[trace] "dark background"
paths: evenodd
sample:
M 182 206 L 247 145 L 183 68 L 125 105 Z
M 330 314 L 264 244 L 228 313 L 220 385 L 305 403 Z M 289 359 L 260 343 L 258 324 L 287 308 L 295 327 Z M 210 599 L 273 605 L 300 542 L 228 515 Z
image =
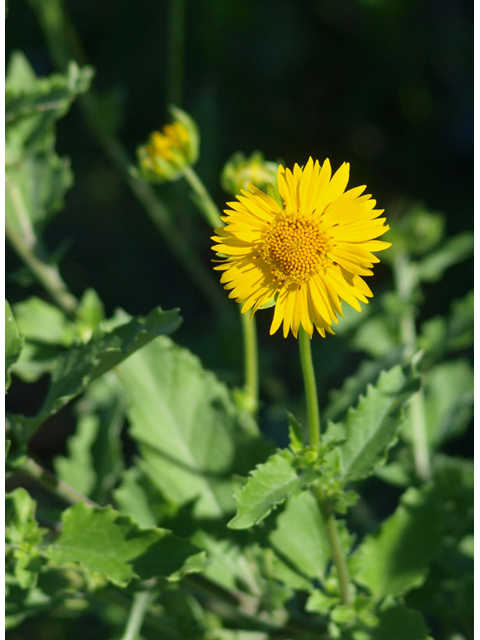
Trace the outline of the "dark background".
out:
M 473 106 L 472 2 L 453 0 L 194 0 L 186 1 L 183 82 L 178 90 L 170 85 L 168 43 L 170 3 L 165 0 L 66 0 L 66 8 L 79 36 L 87 62 L 96 68 L 95 87 L 133 160 L 136 147 L 169 119 L 167 107 L 172 98 L 195 118 L 201 133 L 201 158 L 195 167 L 221 208 L 230 198 L 223 193 L 218 176 L 226 160 L 236 151 L 262 151 L 267 159 L 304 164 L 310 155 L 321 161 L 329 157 L 335 170 L 344 161 L 351 162 L 351 186 L 366 184 L 388 216 L 399 201 L 419 201 L 431 210 L 445 213 L 448 235 L 472 228 Z M 61 264 L 62 275 L 74 294 L 80 297 L 87 286 L 96 288 L 109 316 L 118 305 L 132 314 L 147 314 L 154 306 L 181 307 L 184 323 L 173 338 L 189 348 L 231 385 L 241 385 L 242 355 L 238 321 L 225 325 L 187 276 L 87 126 L 76 104 L 57 126 L 57 151 L 70 156 L 76 183 L 66 197 L 66 208 L 52 221 L 45 238 L 52 251 L 66 237 L 72 242 Z M 279 408 L 293 405 L 302 392 L 295 339 L 268 335 L 272 310 L 258 313 L 263 401 L 271 409 L 262 417 L 264 430 L 271 436 L 285 417 Z M 6 28 L 6 52 L 22 49 L 39 75 L 55 71 L 33 11 L 26 0 L 10 0 Z M 183 233 L 206 266 L 211 261 L 210 231 L 189 200 L 185 182 L 157 187 Z M 349 353 L 341 338 L 316 338 L 314 347 L 322 397 L 355 370 L 362 355 Z M 442 282 L 426 287 L 420 320 L 448 311 L 451 300 L 462 296 L 473 286 L 471 261 L 450 269 Z M 48 380 L 27 386 L 14 379 L 7 401 L 13 410 L 31 414 L 39 408 Z M 66 412 L 32 443 L 44 459 L 63 449 L 65 437 L 74 428 Z M 13 303 L 31 294 L 46 296 L 36 285 L 25 289 L 7 278 L 7 298 Z M 374 293 L 392 286 L 390 269 L 383 264 L 376 267 Z M 17 257 L 7 249 L 7 274 L 21 266 Z

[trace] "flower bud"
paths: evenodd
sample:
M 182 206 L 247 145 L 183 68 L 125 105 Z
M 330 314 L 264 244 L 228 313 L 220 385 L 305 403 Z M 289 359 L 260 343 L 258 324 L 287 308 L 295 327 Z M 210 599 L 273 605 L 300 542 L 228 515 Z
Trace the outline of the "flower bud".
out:
M 269 183 L 276 184 L 277 178 L 278 164 L 274 162 L 265 161 L 262 153 L 257 151 L 252 154 L 250 158 L 246 158 L 242 152 L 235 153 L 226 163 L 221 176 L 221 183 L 224 190 L 233 195 L 240 194 L 241 190 L 247 190 L 248 184 L 252 184 L 265 192 Z
M 191 117 L 181 110 L 173 106 L 169 109 L 174 118 L 173 122 L 164 126 L 161 132 L 156 131 L 152 133 L 147 144 L 137 147 L 137 155 L 143 176 L 149 181 L 156 182 L 173 181 L 180 177 L 184 168 L 194 164 L 198 157 L 199 143 L 199 136 L 197 126 Z

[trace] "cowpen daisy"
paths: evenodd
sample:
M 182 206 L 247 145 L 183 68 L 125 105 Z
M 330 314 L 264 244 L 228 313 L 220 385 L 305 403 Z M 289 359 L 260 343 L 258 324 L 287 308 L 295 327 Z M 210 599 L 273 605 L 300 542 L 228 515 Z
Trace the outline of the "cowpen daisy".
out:
M 277 173 L 278 189 L 283 204 L 252 185 L 232 202 L 222 218 L 226 225 L 215 230 L 213 249 L 223 258 L 215 269 L 223 271 L 221 279 L 231 298 L 242 304 L 242 313 L 252 309 L 252 315 L 264 305 L 275 300 L 275 310 L 270 332 L 275 333 L 283 322 L 283 334 L 286 338 L 290 329 L 296 338 L 301 325 L 311 339 L 315 327 L 324 338 L 326 332 L 333 333 L 331 325 L 338 322 L 338 315 L 342 316 L 341 299 L 361 312 L 359 301 L 366 303 L 373 294 L 362 277 L 372 275 L 372 266 L 380 260 L 372 253 L 387 249 L 391 243 L 376 240 L 390 228 L 378 216 L 384 211 L 374 209 L 376 202 L 370 195 L 361 195 L 366 187 L 362 186 L 345 191 L 349 178 L 349 163 L 344 163 L 333 176 L 328 158 L 322 165 L 310 158 L 303 170 L 297 163 L 292 171 L 280 166 Z

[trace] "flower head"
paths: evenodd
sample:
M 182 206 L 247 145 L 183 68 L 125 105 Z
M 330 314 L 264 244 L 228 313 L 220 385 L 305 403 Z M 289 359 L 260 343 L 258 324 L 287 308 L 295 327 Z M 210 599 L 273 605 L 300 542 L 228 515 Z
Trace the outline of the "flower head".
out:
M 224 257 L 216 269 L 224 271 L 221 281 L 230 292 L 229 296 L 243 304 L 242 313 L 252 309 L 252 314 L 275 298 L 275 311 L 270 331 L 272 335 L 282 324 L 285 338 L 291 330 L 296 338 L 301 324 L 311 338 L 315 327 L 323 337 L 326 331 L 333 333 L 331 325 L 338 322 L 338 315 L 342 316 L 341 299 L 361 312 L 359 300 L 366 303 L 373 294 L 362 277 L 372 275 L 372 266 L 380 260 L 372 253 L 387 249 L 391 244 L 376 239 L 389 229 L 370 195 L 362 195 L 365 186 L 345 191 L 349 177 L 349 163 L 344 163 L 333 176 L 328 158 L 321 166 L 310 158 L 303 170 L 297 163 L 292 172 L 280 166 L 278 170 L 278 189 L 284 206 L 252 185 L 232 202 L 222 218 L 227 225 L 216 230 L 214 250 Z
M 138 147 L 137 151 L 140 167 L 145 178 L 150 181 L 159 182 L 174 180 L 180 177 L 185 166 L 191 165 L 198 159 L 199 136 L 195 122 L 183 111 L 175 107 L 169 108 L 174 118 L 173 122 L 164 126 L 161 132 L 156 131 L 152 133 L 146 145 Z
M 277 163 L 264 160 L 262 153 L 257 151 L 253 153 L 250 157 L 246 158 L 242 152 L 235 153 L 226 163 L 221 176 L 221 181 L 223 189 L 233 195 L 239 194 L 242 189 L 247 189 L 249 184 L 252 184 L 265 192 L 269 183 L 276 183 L 276 178 L 278 170 L 278 165 Z

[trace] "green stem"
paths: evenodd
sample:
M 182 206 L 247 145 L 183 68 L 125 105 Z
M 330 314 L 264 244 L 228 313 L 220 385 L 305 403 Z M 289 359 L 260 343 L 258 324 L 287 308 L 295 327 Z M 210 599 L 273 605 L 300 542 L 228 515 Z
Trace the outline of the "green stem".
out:
M 244 354 L 245 389 L 250 399 L 249 408 L 251 413 L 255 415 L 258 409 L 259 399 L 258 356 L 257 335 L 255 317 L 251 317 L 249 313 L 240 313 L 243 333 Z
M 183 171 L 184 176 L 188 182 L 197 198 L 196 202 L 210 226 L 214 229 L 223 226 L 218 208 L 215 204 L 200 178 L 191 166 L 186 166 Z
M 310 446 L 319 447 L 321 442 L 320 415 L 314 370 L 311 349 L 311 339 L 300 325 L 298 338 L 303 377 L 306 397 L 309 440 Z M 312 492 L 316 499 L 325 528 L 333 562 L 337 570 L 341 596 L 343 604 L 348 604 L 350 600 L 349 577 L 345 559 L 340 542 L 336 523 L 331 506 L 325 494 L 322 486 L 319 484 L 312 487 Z
M 417 335 L 415 319 L 415 310 L 412 300 L 416 283 L 413 271 L 406 254 L 401 253 L 397 258 L 394 265 L 394 272 L 397 292 L 400 298 L 404 303 L 404 311 L 400 325 L 401 329 L 402 341 L 405 346 L 405 358 L 410 362 L 417 349 Z M 431 466 L 426 424 L 423 386 L 411 399 L 408 406 L 412 431 L 413 450 L 417 474 L 422 480 L 427 481 L 431 478 Z
M 170 0 L 170 6 L 168 32 L 167 76 L 167 86 L 166 91 L 168 104 L 173 104 L 179 107 L 182 107 L 183 89 L 184 49 L 185 27 L 186 0 Z
M 320 416 L 314 369 L 311 351 L 311 341 L 308 335 L 300 325 L 298 337 L 301 362 L 306 397 L 308 430 L 309 436 L 309 444 L 316 447 L 320 446 L 321 436 Z
M 79 502 L 83 502 L 91 506 L 98 506 L 97 504 L 86 497 L 69 485 L 58 478 L 29 457 L 26 457 L 22 464 L 18 467 L 18 471 L 22 472 L 36 481 L 56 497 L 69 504 L 76 504 Z
M 322 487 L 320 484 L 312 487 L 312 492 L 316 499 L 324 524 L 333 562 L 337 570 L 339 584 L 342 602 L 344 604 L 349 604 L 351 600 L 349 584 L 349 576 L 345 558 L 341 545 L 335 519 L 333 513 L 331 506 L 326 498 Z
M 147 611 L 155 596 L 155 593 L 151 591 L 136 592 L 133 598 L 133 602 L 125 630 L 121 640 L 136 640 L 140 633 Z
M 57 267 L 42 260 L 27 242 L 24 237 L 17 229 L 13 222 L 7 217 L 5 217 L 5 227 L 6 237 L 14 250 L 28 267 L 36 278 L 48 292 L 58 305 L 68 316 L 74 316 L 78 308 L 78 302 L 68 289 L 65 283 L 61 277 Z

